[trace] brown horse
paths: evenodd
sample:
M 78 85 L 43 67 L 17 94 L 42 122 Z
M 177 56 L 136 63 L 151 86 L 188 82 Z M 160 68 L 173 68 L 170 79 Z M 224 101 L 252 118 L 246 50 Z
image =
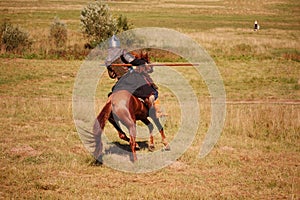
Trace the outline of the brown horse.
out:
M 117 120 L 116 122 L 113 116 L 110 116 L 109 119 L 110 123 L 115 127 L 118 132 L 120 138 L 128 142 L 130 142 L 130 140 L 126 135 L 125 133 L 121 128 Z M 140 54 L 134 51 L 130 53 L 135 56 L 135 58 L 144 60 L 148 63 L 150 63 L 150 59 L 147 52 L 140 51 Z M 146 118 L 148 117 L 143 117 L 145 118 L 140 119 L 144 124 L 148 126 L 149 132 L 151 136 L 153 129 L 153 124 Z M 155 120 L 155 122 L 159 130 L 160 130 L 163 128 L 159 122 L 159 120 Z M 150 150 L 152 151 L 154 148 L 154 144 L 150 142 L 149 149 Z M 121 72 L 119 71 L 120 74 L 123 74 L 127 72 L 124 72 L 129 70 L 127 68 L 127 70 L 123 67 L 121 70 L 125 70 L 126 71 Z M 138 143 L 136 143 L 136 149 L 139 149 Z M 121 69 L 114 69 L 116 70 L 120 70 Z M 151 138 L 150 141 L 152 141 Z
M 153 114 L 149 114 L 149 110 L 147 106 L 136 97 L 126 90 L 121 90 L 111 94 L 108 100 L 98 116 L 94 128 L 94 134 L 96 141 L 96 146 L 95 150 L 94 155 L 99 162 L 102 162 L 102 146 L 101 135 L 103 131 L 106 121 L 109 120 L 112 125 L 117 129 L 120 138 L 124 140 L 129 142 L 133 157 L 133 161 L 137 160 L 136 151 L 137 146 L 136 139 L 136 120 L 140 120 L 148 126 L 149 131 L 150 135 L 149 140 L 149 149 L 153 150 L 154 146 L 153 135 L 153 127 L 152 123 L 148 119 L 150 116 L 157 127 L 161 135 L 163 144 L 164 144 L 166 150 L 169 150 L 170 148 L 165 136 L 163 128 L 158 118 Z M 125 125 L 129 132 L 130 138 L 128 138 L 121 128 L 119 122 Z M 146 57 L 146 55 L 148 60 L 148 54 L 141 54 L 139 55 Z

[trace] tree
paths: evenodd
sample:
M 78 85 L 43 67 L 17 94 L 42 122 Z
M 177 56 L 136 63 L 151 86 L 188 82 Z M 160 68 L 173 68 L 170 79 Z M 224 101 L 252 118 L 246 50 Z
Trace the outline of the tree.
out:
M 122 15 L 118 15 L 120 16 L 117 18 L 117 33 L 128 30 L 130 29 L 132 25 L 128 22 L 127 17 Z
M 53 41 L 56 47 L 56 48 L 60 48 L 64 46 L 66 46 L 65 45 L 67 41 L 67 29 L 65 23 L 62 22 L 58 19 L 60 18 L 55 18 L 53 23 L 51 24 L 50 31 L 50 40 Z
M 111 14 L 109 8 L 107 4 L 104 4 L 98 1 L 90 3 L 81 11 L 80 19 L 83 33 L 88 37 L 90 45 L 93 47 L 109 38 L 114 34 L 121 32 L 130 28 L 129 24 L 126 17 L 120 16 L 116 18 Z

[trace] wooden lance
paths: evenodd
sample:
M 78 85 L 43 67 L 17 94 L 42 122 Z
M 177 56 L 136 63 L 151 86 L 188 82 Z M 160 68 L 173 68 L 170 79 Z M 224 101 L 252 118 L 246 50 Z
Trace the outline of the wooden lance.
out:
M 199 64 L 197 63 L 155 63 L 151 64 L 146 64 L 149 66 L 199 66 Z M 134 65 L 130 64 L 112 64 L 109 66 L 116 67 L 130 67 Z

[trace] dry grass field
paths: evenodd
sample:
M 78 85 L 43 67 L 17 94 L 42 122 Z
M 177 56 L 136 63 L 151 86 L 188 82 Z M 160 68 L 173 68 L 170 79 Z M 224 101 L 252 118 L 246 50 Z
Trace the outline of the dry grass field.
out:
M 200 107 L 199 127 L 193 143 L 181 157 L 165 168 L 149 173 L 126 173 L 104 166 L 93 166 L 93 158 L 84 147 L 75 128 L 72 112 L 72 95 L 75 78 L 83 60 L 51 60 L 18 58 L 1 54 L 0 63 L 0 192 L 0 199 L 300 199 L 300 193 L 300 18 L 300 4 L 298 0 L 273 0 L 267 1 L 251 0 L 231 0 L 217 1 L 213 0 L 127 1 L 107 1 L 114 14 L 122 13 L 128 17 L 135 27 L 145 27 L 150 26 L 172 28 L 187 35 L 204 47 L 214 60 L 223 78 L 226 91 L 226 115 L 225 124 L 220 139 L 208 156 L 200 159 L 198 154 L 206 133 L 209 127 L 211 114 L 210 95 L 206 86 L 199 76 L 195 75 L 193 68 L 178 67 L 177 70 L 182 73 L 195 91 Z M 0 20 L 7 18 L 29 31 L 35 41 L 34 48 L 39 48 L 46 44 L 49 26 L 56 15 L 68 25 L 68 45 L 82 45 L 86 42 L 79 32 L 79 22 L 80 10 L 88 3 L 82 0 L 52 1 L 11 0 L 1 0 L 0 5 Z M 165 126 L 167 137 L 171 139 L 177 128 L 180 115 L 174 95 L 162 86 L 160 92 L 161 103 L 169 115 L 166 119 Z M 102 87 L 97 89 L 96 109 L 100 110 L 105 101 L 106 96 L 114 82 L 104 73 L 100 83 Z M 111 125 L 107 124 L 105 134 L 113 141 L 122 143 Z M 253 32 L 254 20 L 258 20 L 262 30 Z M 156 146 L 161 145 L 158 133 L 155 137 Z

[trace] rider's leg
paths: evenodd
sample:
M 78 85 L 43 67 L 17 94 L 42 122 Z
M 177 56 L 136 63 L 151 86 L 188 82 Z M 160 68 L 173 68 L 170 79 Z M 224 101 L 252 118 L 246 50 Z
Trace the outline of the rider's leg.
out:
M 162 116 L 163 115 L 160 108 L 159 103 L 158 96 L 158 92 L 156 88 L 152 87 L 152 94 L 148 97 L 145 99 L 144 99 L 149 109 L 149 115 L 150 117 L 154 117 L 158 118 Z
M 153 107 L 155 102 L 155 98 L 154 94 L 153 94 L 149 96 L 148 101 L 149 99 L 149 105 L 148 103 L 149 108 Z
M 149 111 L 149 116 L 151 117 L 155 117 L 156 113 L 155 115 L 155 110 L 154 105 L 155 97 L 152 93 L 148 98 L 145 99 L 145 102 L 148 107 Z
M 155 91 L 153 95 L 154 95 L 154 100 L 153 105 L 156 113 L 156 117 L 159 118 L 164 115 L 165 115 L 167 114 L 163 114 L 163 113 L 160 107 L 160 100 L 158 98 L 158 92 L 156 88 Z M 153 96 L 152 99 L 153 101 Z
M 159 118 L 164 115 L 161 109 L 160 104 L 160 100 L 158 99 L 157 98 L 154 102 L 154 106 L 156 113 L 156 117 Z
M 154 117 L 158 118 L 162 116 L 162 111 L 161 111 L 159 103 L 160 103 L 158 99 L 156 99 L 155 95 L 151 94 L 153 95 L 150 95 L 146 102 L 147 102 L 147 103 L 149 110 L 149 115 L 150 117 Z

